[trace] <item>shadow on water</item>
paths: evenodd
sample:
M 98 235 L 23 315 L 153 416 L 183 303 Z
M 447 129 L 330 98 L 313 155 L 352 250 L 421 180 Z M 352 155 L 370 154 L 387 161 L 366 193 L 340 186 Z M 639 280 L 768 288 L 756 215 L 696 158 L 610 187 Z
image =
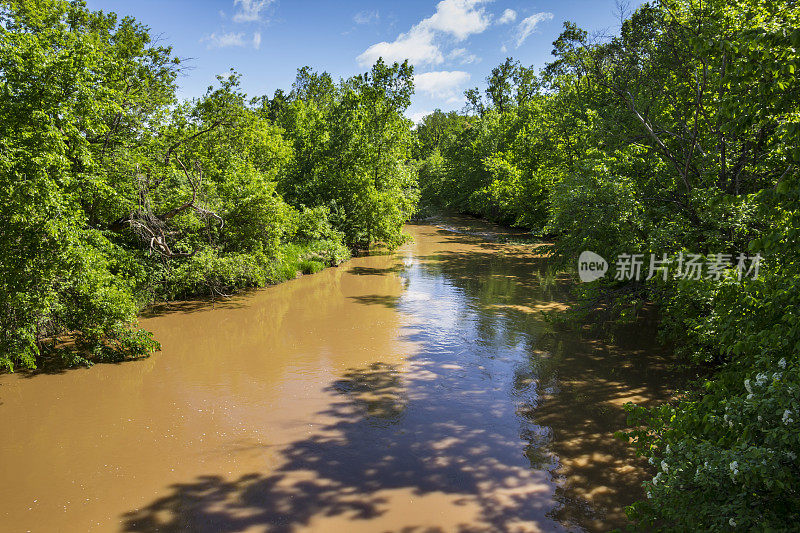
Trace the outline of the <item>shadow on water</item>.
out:
M 548 274 L 546 259 L 518 249 L 478 241 L 474 236 L 429 232 L 448 249 L 419 250 L 414 265 L 400 272 L 408 287 L 402 297 L 376 294 L 355 297 L 360 304 L 395 308 L 413 319 L 402 334 L 420 348 L 401 365 L 377 363 L 349 370 L 327 388 L 334 398 L 311 434 L 280 448 L 276 464 L 233 480 L 213 474 L 171 486 L 166 495 L 124 516 L 125 531 L 238 531 L 257 526 L 284 533 L 336 518 L 363 525 L 409 506 L 397 528 L 383 527 L 379 531 L 603 531 L 624 525 L 623 507 L 641 496 L 639 484 L 648 473 L 646 465 L 635 459 L 626 445 L 611 436 L 625 425 L 623 403 L 662 400 L 670 393 L 664 379 L 668 361 L 653 345 L 650 325 L 631 331 L 624 346 L 581 337 L 579 333 L 553 333 L 541 318 L 541 312 L 566 304 L 566 280 Z M 428 498 L 441 502 L 442 516 L 422 517 L 407 501 Z M 360 272 L 369 275 L 396 275 L 392 267 L 384 272 Z M 451 509 L 448 523 L 444 519 L 445 507 Z
M 181 301 L 160 302 L 149 306 L 140 313 L 140 318 L 152 318 L 177 313 L 185 314 L 216 309 L 235 309 L 247 307 L 247 296 L 255 291 L 247 291 L 231 296 L 222 298 Z
M 370 275 L 381 276 L 402 271 L 402 265 L 398 266 L 383 268 L 357 266 L 350 268 L 347 272 L 351 274 L 360 275 Z
M 513 406 L 498 393 L 464 385 L 464 373 L 446 362 L 420 361 L 418 368 L 401 369 L 395 366 L 378 363 L 359 369 L 352 369 L 330 387 L 342 397 L 320 416 L 334 421 L 309 438 L 292 443 L 280 452 L 283 464 L 269 475 L 251 474 L 230 482 L 219 476 L 204 476 L 191 483 L 174 485 L 166 496 L 126 516 L 125 531 L 239 531 L 252 526 L 268 525 L 270 531 L 289 532 L 300 526 L 309 526 L 315 517 L 345 516 L 352 521 L 373 519 L 387 512 L 392 490 L 400 490 L 414 498 L 444 493 L 466 501 L 474 498 L 480 512 L 478 520 L 456 525 L 459 531 L 510 531 L 510 524 L 521 521 L 537 523 L 549 531 L 557 526 L 546 517 L 552 487 L 546 477 L 532 473 L 523 461 L 525 444 L 520 443 L 519 425 L 513 418 Z M 419 527 L 407 526 L 402 531 L 431 531 L 423 522 Z M 499 421 L 487 421 L 487 415 L 499 410 Z
M 400 297 L 397 296 L 372 294 L 374 295 L 350 296 L 349 298 L 366 305 L 380 305 L 389 308 L 395 308 L 399 307 Z

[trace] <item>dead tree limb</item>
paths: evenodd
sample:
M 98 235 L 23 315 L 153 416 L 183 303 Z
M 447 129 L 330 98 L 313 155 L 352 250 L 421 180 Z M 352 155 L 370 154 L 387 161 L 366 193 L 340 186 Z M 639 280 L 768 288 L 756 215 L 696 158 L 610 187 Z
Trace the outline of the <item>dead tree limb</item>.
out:
M 168 236 L 181 232 L 168 230 L 168 224 L 173 218 L 188 210 L 192 210 L 203 218 L 212 218 L 224 225 L 223 219 L 214 212 L 198 205 L 198 192 L 202 187 L 203 172 L 199 164 L 195 164 L 197 176 L 192 175 L 181 160 L 176 157 L 175 159 L 180 166 L 192 190 L 191 199 L 178 206 L 159 214 L 153 213 L 149 202 L 149 191 L 145 184 L 140 192 L 140 205 L 138 209 L 122 219 L 115 221 L 111 226 L 112 230 L 119 231 L 125 227 L 132 229 L 143 242 L 147 242 L 150 250 L 159 253 L 162 257 L 169 258 L 189 257 L 197 253 L 197 248 L 191 252 L 175 252 L 171 250 L 168 241 Z

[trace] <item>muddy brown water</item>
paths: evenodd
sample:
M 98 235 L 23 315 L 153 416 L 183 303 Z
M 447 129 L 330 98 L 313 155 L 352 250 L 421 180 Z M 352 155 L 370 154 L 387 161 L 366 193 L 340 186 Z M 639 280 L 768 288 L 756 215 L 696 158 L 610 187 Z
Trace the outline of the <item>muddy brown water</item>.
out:
M 407 227 L 414 240 L 392 255 L 357 258 L 341 266 L 221 303 L 175 305 L 141 321 L 162 342 L 163 350 L 148 359 L 48 375 L 0 375 L 0 531 L 272 531 L 276 532 L 605 531 L 624 524 L 623 507 L 638 497 L 648 468 L 611 434 L 625 425 L 623 403 L 660 401 L 668 395 L 668 361 L 653 344 L 653 330 L 643 326 L 616 344 L 551 330 L 539 311 L 560 311 L 568 301 L 567 281 L 546 273 L 546 260 L 530 248 L 490 241 L 497 228 L 463 218 Z

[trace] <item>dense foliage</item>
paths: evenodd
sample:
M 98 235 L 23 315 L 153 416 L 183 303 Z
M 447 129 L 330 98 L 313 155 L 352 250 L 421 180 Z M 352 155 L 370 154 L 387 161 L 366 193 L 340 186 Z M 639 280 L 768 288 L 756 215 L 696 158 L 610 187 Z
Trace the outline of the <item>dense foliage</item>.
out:
M 654 302 L 660 311 L 663 334 L 686 359 L 705 368 L 707 377 L 677 401 L 650 411 L 630 406 L 631 422 L 638 426 L 626 435 L 659 471 L 645 488 L 648 498 L 629 509 L 634 525 L 644 530 L 793 530 L 800 519 L 800 360 L 800 171 L 800 6 L 792 0 L 665 0 L 641 6 L 624 21 L 617 37 L 593 39 L 569 22 L 553 45 L 555 60 L 538 74 L 510 59 L 493 70 L 484 95 L 477 88 L 467 92 L 468 108 L 463 114 L 438 112 L 426 117 L 415 131 L 422 201 L 555 235 L 558 259 L 574 266 L 582 250 L 595 251 L 613 263 L 621 253 L 673 258 L 697 254 L 703 259 L 730 258 L 714 271 L 704 269 L 698 279 L 677 276 L 677 261 L 652 279 L 613 279 L 614 275 L 580 287 L 586 309 L 598 320 L 632 320 L 644 302 Z M 739 275 L 738 255 L 763 257 L 758 275 Z
M 1 0 L 0 9 L 0 368 L 34 367 L 52 359 L 68 364 L 143 355 L 158 347 L 154 338 L 134 325 L 138 310 L 156 300 L 222 295 L 318 271 L 378 242 L 394 247 L 403 240 L 402 225 L 415 209 L 418 193 L 424 205 L 470 213 L 556 237 L 556 255 L 563 265 L 574 265 L 581 251 L 592 250 L 611 261 L 620 254 L 731 260 L 694 278 L 676 275 L 682 264 L 670 263 L 663 276 L 611 277 L 579 286 L 586 312 L 598 321 L 630 321 L 646 301 L 659 308 L 664 338 L 708 376 L 675 402 L 650 410 L 629 406 L 633 430 L 625 434 L 658 471 L 645 487 L 648 498 L 629 509 L 634 526 L 646 530 L 789 530 L 800 520 L 800 185 L 800 6 L 793 0 L 663 0 L 642 6 L 625 19 L 617 37 L 595 38 L 569 22 L 554 44 L 554 61 L 538 72 L 509 59 L 492 71 L 485 91 L 469 89 L 464 113 L 435 111 L 414 130 L 403 116 L 413 92 L 412 67 L 378 61 L 368 73 L 335 82 L 330 75 L 302 68 L 291 91 L 250 99 L 239 89 L 239 76 L 231 71 L 200 99 L 178 102 L 175 83 L 181 64 L 170 48 L 153 42 L 146 28 L 130 19 L 88 10 L 80 0 Z M 741 275 L 736 260 L 742 254 L 762 256 L 758 275 Z
M 343 262 L 352 250 L 379 242 L 392 246 L 402 241 L 402 225 L 415 208 L 415 167 L 410 164 L 411 123 L 402 116 L 413 92 L 412 69 L 406 64 L 389 66 L 380 61 L 366 74 L 334 83 L 330 76 L 301 68 L 291 93 L 249 100 L 240 90 L 236 72 L 224 77 L 201 98 L 188 102 L 177 101 L 175 79 L 182 65 L 169 48 L 153 42 L 147 28 L 128 18 L 91 11 L 80 0 L 0 1 L 0 213 L 0 368 L 33 367 L 51 359 L 69 364 L 144 355 L 158 346 L 150 334 L 135 327 L 136 313 L 155 300 L 226 294 L 243 288 L 262 286 Z

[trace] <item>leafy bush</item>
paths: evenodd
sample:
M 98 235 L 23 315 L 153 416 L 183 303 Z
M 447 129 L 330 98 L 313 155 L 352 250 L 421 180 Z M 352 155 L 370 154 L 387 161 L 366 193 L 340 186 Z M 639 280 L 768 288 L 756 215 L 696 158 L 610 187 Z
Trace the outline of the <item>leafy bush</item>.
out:
M 181 66 L 169 47 L 153 44 L 147 28 L 130 19 L 88 10 L 82 1 L 58 0 L 43 2 L 0 1 L 0 197 L 4 208 L 0 222 L 0 368 L 35 367 L 47 359 L 76 364 L 142 356 L 158 346 L 146 333 L 134 329 L 137 311 L 154 300 L 222 295 L 295 277 L 297 270 L 312 272 L 349 258 L 348 247 L 382 241 L 390 245 L 402 241 L 402 226 L 416 206 L 415 172 L 407 160 L 410 149 L 410 123 L 401 115 L 411 101 L 413 69 L 408 65 L 378 63 L 368 72 L 334 85 L 330 76 L 300 69 L 293 93 L 249 100 L 239 87 L 239 74 L 222 75 L 203 97 L 189 102 L 177 102 L 175 80 Z
M 313 208 L 303 208 L 299 215 L 296 233 L 293 235 L 296 241 L 302 243 L 311 243 L 315 241 L 344 241 L 344 235 L 332 227 L 330 220 L 330 209 L 326 206 L 318 206 Z
M 633 321 L 645 301 L 658 305 L 662 335 L 689 364 L 696 364 L 707 378 L 669 404 L 650 410 L 629 406 L 635 429 L 627 434 L 653 465 L 654 477 L 645 487 L 649 497 L 631 508 L 632 527 L 647 531 L 794 530 L 800 514 L 799 440 L 800 360 L 798 241 L 800 234 L 800 77 L 800 7 L 794 2 L 662 0 L 642 5 L 624 21 L 616 37 L 593 39 L 571 22 L 553 44 L 554 60 L 537 74 L 510 59 L 492 70 L 484 96 L 476 89 L 467 90 L 469 114 L 446 119 L 461 126 L 458 133 L 432 137 L 445 118 L 441 113 L 431 119 L 431 127 L 417 133 L 422 158 L 439 149 L 444 160 L 430 170 L 427 162 L 419 163 L 423 200 L 523 226 L 554 235 L 557 262 L 573 266 L 582 250 L 592 250 L 613 263 L 618 254 L 680 254 L 762 254 L 760 279 L 741 279 L 731 267 L 722 278 L 606 280 L 578 286 L 578 311 L 597 310 L 589 324 Z

